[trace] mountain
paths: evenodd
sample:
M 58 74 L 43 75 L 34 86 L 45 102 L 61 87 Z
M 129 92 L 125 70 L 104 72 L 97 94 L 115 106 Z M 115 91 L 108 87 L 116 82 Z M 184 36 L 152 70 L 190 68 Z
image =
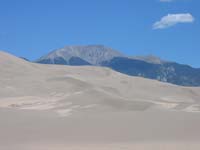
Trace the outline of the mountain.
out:
M 128 75 L 135 76 L 139 76 L 151 79 L 159 80 L 159 81 L 172 83 L 177 85 L 188 86 L 200 86 L 200 69 L 191 67 L 187 65 L 184 65 L 173 62 L 163 60 L 157 57 L 152 55 L 144 56 L 134 56 L 132 57 L 126 56 L 115 50 L 101 45 L 90 45 L 86 46 L 69 46 L 53 51 L 47 55 L 42 57 L 36 61 L 37 63 L 50 64 L 70 65 L 77 66 L 87 65 L 102 66 L 108 67 L 114 70 Z
M 32 63 L 11 55 L 4 52 L 0 52 L 0 132 L 0 147 L 4 150 L 59 150 L 69 149 L 84 150 L 119 150 L 124 149 L 131 150 L 135 149 L 140 150 L 158 150 L 162 149 L 181 150 L 189 148 L 194 149 L 199 149 L 200 129 L 199 131 L 200 119 L 199 115 L 200 111 L 200 88 L 196 87 L 184 87 L 143 78 L 130 76 L 117 72 L 106 67 L 88 66 L 77 66 L 47 65 Z
M 168 62 L 161 59 L 158 57 L 152 55 L 148 55 L 146 56 L 133 56 L 128 58 L 130 58 L 138 60 L 144 61 L 148 63 L 157 64 L 162 64 Z
M 26 61 L 30 61 L 30 60 L 24 57 L 18 57 Z
M 53 51 L 37 60 L 36 62 L 38 63 L 49 64 L 54 64 L 73 65 L 98 65 L 102 62 L 107 61 L 115 57 L 122 57 L 123 55 L 119 52 L 110 48 L 106 47 L 102 45 L 89 45 L 87 46 L 67 46 L 63 48 L 56 50 Z
M 116 57 L 111 60 L 106 62 L 103 62 L 102 65 L 113 69 L 114 70 L 128 75 L 135 76 L 145 77 L 146 78 L 159 80 L 159 81 L 172 83 L 177 85 L 188 86 L 200 86 L 200 69 L 189 67 L 191 66 L 185 65 L 184 65 L 172 62 L 153 63 L 149 63 L 149 61 L 146 61 L 135 59 L 123 57 Z

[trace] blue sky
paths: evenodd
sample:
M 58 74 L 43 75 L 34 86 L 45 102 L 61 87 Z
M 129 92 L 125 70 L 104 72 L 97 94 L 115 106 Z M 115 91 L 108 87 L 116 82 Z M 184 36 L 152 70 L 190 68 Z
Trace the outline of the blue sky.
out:
M 77 45 L 102 44 L 113 48 L 119 50 L 128 55 L 144 55 L 151 54 L 156 55 L 164 59 L 176 61 L 185 64 L 189 64 L 195 67 L 200 67 L 200 8 L 200 0 L 0 0 L 0 49 L 11 53 L 18 56 L 22 56 L 32 60 L 36 59 L 52 50 L 63 47 L 66 45 Z

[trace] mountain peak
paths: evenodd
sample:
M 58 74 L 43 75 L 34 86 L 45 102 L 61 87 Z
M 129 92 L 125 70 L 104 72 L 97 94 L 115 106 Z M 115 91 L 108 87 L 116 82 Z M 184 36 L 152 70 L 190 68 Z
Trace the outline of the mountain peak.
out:
M 38 63 L 46 63 L 55 64 L 60 61 L 65 61 L 65 64 L 70 64 L 69 61 L 72 57 L 78 58 L 80 61 L 80 59 L 88 63 L 89 64 L 96 65 L 100 65 L 101 63 L 102 62 L 107 61 L 115 57 L 121 57 L 124 55 L 119 52 L 111 48 L 107 47 L 103 45 L 91 45 L 79 46 L 74 45 L 76 46 L 66 46 L 63 48 L 55 50 L 37 60 Z
M 82 47 L 88 47 L 93 48 L 91 47 L 95 48 L 93 47 L 100 48 L 105 48 L 106 46 L 105 45 L 97 44 L 94 44 L 90 45 L 68 45 L 63 48 L 73 47 L 71 48 L 77 47 L 81 48 Z

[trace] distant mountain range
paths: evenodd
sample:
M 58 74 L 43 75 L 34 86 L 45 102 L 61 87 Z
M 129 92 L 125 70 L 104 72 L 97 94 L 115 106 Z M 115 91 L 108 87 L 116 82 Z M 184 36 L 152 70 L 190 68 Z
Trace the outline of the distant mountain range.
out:
M 174 84 L 185 86 L 200 86 L 200 69 L 190 67 L 190 66 L 162 60 L 160 58 L 153 56 L 135 56 L 133 57 L 127 56 L 114 49 L 106 47 L 102 45 L 89 45 L 87 46 L 67 46 L 63 48 L 55 50 L 35 61 L 35 62 L 45 64 L 49 64 L 72 65 L 78 65 L 76 66 L 86 65 L 103 66 L 108 67 L 114 70 L 128 75 L 135 76 L 146 77 L 144 78 L 155 79 L 164 82 L 168 82 Z

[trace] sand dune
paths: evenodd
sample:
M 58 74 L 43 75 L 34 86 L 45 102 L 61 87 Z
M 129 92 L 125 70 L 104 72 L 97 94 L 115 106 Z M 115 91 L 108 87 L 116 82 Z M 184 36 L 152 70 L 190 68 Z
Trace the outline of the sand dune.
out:
M 111 70 L 107 68 L 87 66 L 82 67 L 74 66 L 46 65 L 30 63 L 6 53 L 0 51 L 0 134 L 0 149 L 10 150 L 45 149 L 49 150 L 78 149 L 84 150 L 87 149 L 104 149 L 127 150 L 131 149 L 158 150 L 162 149 L 179 150 L 187 149 L 191 150 L 200 148 L 199 144 L 200 136 L 199 128 L 200 122 L 200 88 L 184 87 L 174 85 L 137 77 L 131 77 Z

